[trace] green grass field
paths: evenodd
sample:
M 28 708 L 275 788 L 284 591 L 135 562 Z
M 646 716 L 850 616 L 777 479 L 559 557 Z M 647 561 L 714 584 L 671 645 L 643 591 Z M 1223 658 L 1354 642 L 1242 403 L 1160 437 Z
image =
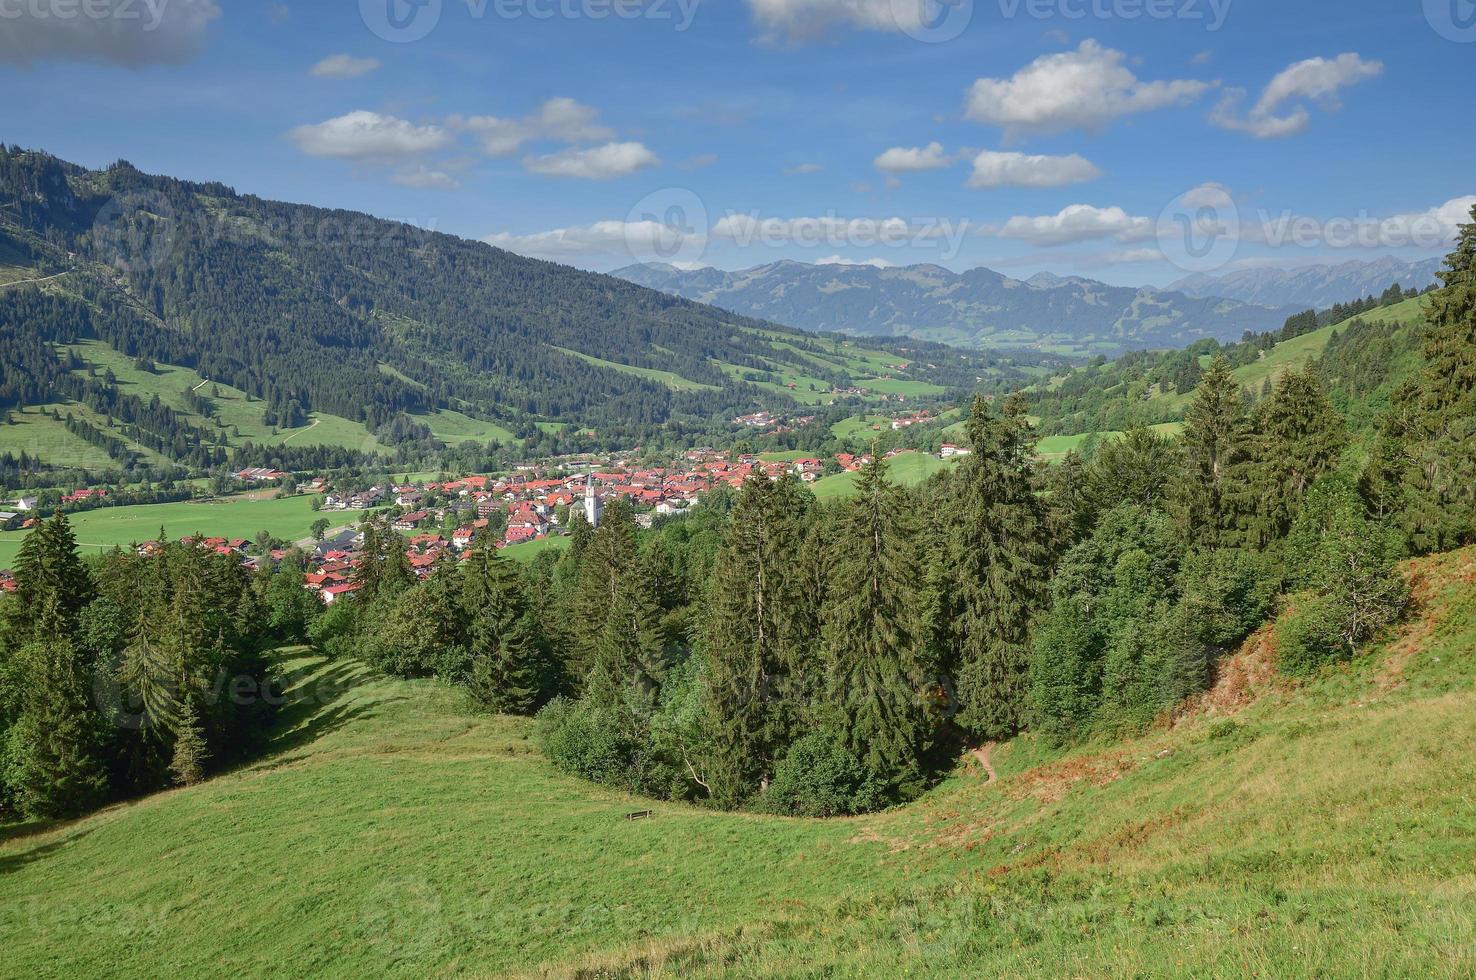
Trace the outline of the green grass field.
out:
M 554 346 L 554 349 L 599 367 L 607 368 L 658 382 L 674 390 L 682 391 L 695 390 L 717 390 L 711 385 L 692 381 L 673 372 L 624 364 L 603 359 L 571 349 Z
M 884 432 L 890 430 L 891 419 L 887 416 L 875 415 L 849 417 L 833 424 L 830 430 L 835 437 L 856 447 L 864 448 L 869 441 Z
M 65 423 L 51 418 L 50 411 L 55 407 L 63 416 L 69 411 L 79 415 L 81 406 L 57 405 L 37 406 L 10 413 L 9 424 L 0 424 L 0 453 L 19 455 L 22 451 L 55 467 L 105 470 L 116 465 L 106 452 L 67 430 Z
M 1476 733 L 1476 549 L 1417 563 L 1420 615 L 1382 647 L 1300 689 L 1264 677 L 1275 633 L 1263 633 L 1233 658 L 1220 684 L 1171 728 L 1058 753 L 1024 737 L 994 750 L 997 781 L 966 765 L 913 805 L 867 817 L 820 821 L 722 813 L 617 794 L 555 772 L 536 752 L 528 720 L 471 715 L 459 693 L 434 681 L 392 681 L 297 650 L 284 657 L 291 693 L 265 758 L 199 785 L 119 805 L 74 822 L 4 828 L 0 849 L 0 934 L 8 976 L 59 977 L 114 974 L 120 961 L 140 975 L 410 977 L 523 973 L 595 976 L 1267 976 L 1468 976 L 1476 971 L 1476 764 L 1466 749 Z M 629 822 L 624 814 L 649 808 L 651 819 Z
M 546 551 L 562 551 L 568 548 L 572 542 L 572 538 L 562 535 L 552 535 L 536 539 L 504 547 L 500 552 L 505 556 L 520 561 L 530 561 L 539 554 Z
M 905 452 L 889 460 L 887 466 L 887 475 L 892 482 L 907 486 L 919 484 L 932 475 L 950 467 L 953 463 L 922 452 Z M 858 472 L 847 472 L 824 477 L 813 484 L 812 488 L 817 500 L 828 500 L 848 497 L 854 493 L 859 476 Z
M 81 551 L 101 551 L 158 537 L 161 525 L 170 540 L 198 532 L 208 536 L 254 538 L 262 529 L 289 542 L 309 536 L 312 523 L 321 516 L 337 527 L 357 522 L 360 511 L 312 511 L 308 495 L 277 499 L 252 499 L 249 495 L 210 501 L 195 501 L 100 508 L 68 516 Z M 0 532 L 0 568 L 10 568 L 27 531 Z

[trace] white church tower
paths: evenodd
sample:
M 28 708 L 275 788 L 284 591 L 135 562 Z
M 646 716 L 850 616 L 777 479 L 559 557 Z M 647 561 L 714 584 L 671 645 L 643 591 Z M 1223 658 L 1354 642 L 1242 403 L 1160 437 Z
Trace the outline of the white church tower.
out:
M 596 490 L 592 472 L 587 478 L 584 500 L 584 516 L 587 523 L 593 528 L 598 527 L 603 511 L 603 502 Z

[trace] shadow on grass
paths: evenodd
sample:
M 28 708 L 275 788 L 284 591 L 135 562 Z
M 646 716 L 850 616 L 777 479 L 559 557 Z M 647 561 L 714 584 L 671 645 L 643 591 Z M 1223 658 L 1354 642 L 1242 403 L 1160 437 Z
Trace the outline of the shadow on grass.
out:
M 0 855 L 0 876 L 8 875 L 33 862 L 40 860 L 86 836 L 92 832 L 93 827 L 88 827 L 27 850 Z M 45 830 L 64 825 L 67 821 L 35 821 L 12 828 L 7 828 L 0 840 L 32 836 Z
M 374 715 L 381 707 L 405 700 L 404 696 L 363 697 L 361 688 L 382 682 L 383 678 L 364 664 L 350 660 L 311 663 L 284 675 L 286 702 L 275 718 L 263 761 L 269 769 L 293 759 L 279 758 L 319 740 L 353 722 Z

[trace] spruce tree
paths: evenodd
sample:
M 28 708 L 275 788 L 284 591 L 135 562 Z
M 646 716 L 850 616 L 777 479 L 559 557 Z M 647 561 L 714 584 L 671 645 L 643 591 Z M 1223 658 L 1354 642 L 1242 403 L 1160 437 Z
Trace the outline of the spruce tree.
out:
M 1011 395 L 997 416 L 983 397 L 975 397 L 967 429 L 973 450 L 959 469 L 949 516 L 953 531 L 948 549 L 958 614 L 952 626 L 959 724 L 980 738 L 1000 738 L 1018 731 L 1023 723 L 1032 622 L 1041 608 L 1050 571 L 1049 531 L 1044 506 L 1032 486 L 1033 442 L 1022 395 Z
M 1278 381 L 1271 397 L 1257 407 L 1254 443 L 1254 461 L 1251 467 L 1252 497 L 1257 518 L 1250 542 L 1264 547 L 1286 536 L 1312 484 L 1336 467 L 1347 438 L 1343 418 L 1332 405 L 1325 382 L 1315 367 L 1310 365 L 1304 371 L 1288 370 Z
M 471 664 L 466 681 L 475 699 L 489 710 L 505 713 L 529 713 L 539 704 L 549 679 L 540 644 L 534 613 L 516 569 L 492 547 L 480 547 L 470 559 L 462 599 L 469 616 L 468 645 Z
M 591 533 L 578 560 L 578 579 L 572 594 L 569 629 L 570 637 L 567 670 L 576 683 L 583 684 L 598 658 L 600 646 L 609 626 L 617 602 L 628 578 L 638 575 L 638 556 L 633 519 L 624 503 L 618 502 L 606 510 L 598 528 Z
M 1407 510 L 1402 519 L 1411 544 L 1420 551 L 1449 549 L 1476 541 L 1476 210 L 1472 208 L 1472 221 L 1461 226 L 1455 250 L 1446 258 L 1447 268 L 1439 274 L 1445 288 L 1430 295 L 1425 315 L 1430 326 L 1422 343 L 1425 366 L 1420 385 L 1405 390 L 1405 408 L 1408 412 L 1403 472 Z
M 1169 489 L 1175 483 L 1176 461 L 1173 440 L 1147 427 L 1134 427 L 1120 438 L 1106 440 L 1096 453 L 1088 472 L 1085 496 L 1090 509 L 1091 524 L 1102 514 L 1122 503 L 1131 503 L 1146 509 L 1164 508 Z
M 177 731 L 169 770 L 176 784 L 186 786 L 196 784 L 204 778 L 206 765 L 209 755 L 197 709 L 192 702 L 187 702 L 183 710 L 180 724 Z
M 755 474 L 742 485 L 709 586 L 706 617 L 701 630 L 702 647 L 707 658 L 704 715 L 712 755 L 707 778 L 714 801 L 732 807 L 766 787 L 777 762 L 794 737 L 798 706 L 789 695 L 794 686 L 802 686 L 801 659 L 813 637 L 802 634 L 798 625 L 804 601 L 795 571 L 795 557 L 803 541 L 806 495 L 791 475 L 776 481 Z
M 7 745 L 5 778 L 20 810 L 30 817 L 59 817 L 78 814 L 102 802 L 109 787 L 104 755 L 106 735 L 104 718 L 90 704 L 90 674 L 74 646 L 65 637 L 54 637 L 21 647 L 15 658 L 21 684 L 19 716 L 6 734 Z
M 915 531 L 908 494 L 886 480 L 886 464 L 880 453 L 876 452 L 862 471 L 855 496 L 847 502 L 831 553 L 829 599 L 822 614 L 827 673 L 826 717 L 842 745 L 885 785 L 905 791 L 920 783 L 929 733 L 922 695 L 927 672 L 922 661 L 922 569 L 914 543 Z
M 1241 538 L 1240 524 L 1247 503 L 1241 489 L 1247 446 L 1247 429 L 1243 398 L 1225 355 L 1217 354 L 1195 389 L 1180 442 L 1183 470 L 1172 497 L 1181 535 L 1192 547 L 1209 548 L 1233 545 Z
M 75 539 L 67 517 L 58 510 L 53 517 L 43 522 L 24 538 L 15 561 L 14 573 L 16 585 L 15 624 L 23 634 L 43 638 L 73 635 L 81 610 L 93 597 L 93 583 L 77 552 Z

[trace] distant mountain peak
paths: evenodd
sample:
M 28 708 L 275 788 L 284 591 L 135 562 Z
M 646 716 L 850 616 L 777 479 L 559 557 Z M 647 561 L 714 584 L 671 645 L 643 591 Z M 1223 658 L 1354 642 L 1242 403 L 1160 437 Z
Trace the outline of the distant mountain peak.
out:
M 1039 273 L 1022 282 L 982 266 L 959 273 L 933 263 L 888 267 L 842 264 L 814 264 L 785 259 L 731 272 L 711 268 L 688 272 L 646 265 L 618 270 L 615 274 L 652 288 L 737 312 L 813 331 L 831 331 L 868 336 L 909 336 L 971 347 L 1074 349 L 1081 353 L 1114 353 L 1136 348 L 1184 346 L 1207 335 L 1222 340 L 1238 339 L 1244 332 L 1279 328 L 1292 310 L 1138 287 L 1113 286 L 1085 278 Z

